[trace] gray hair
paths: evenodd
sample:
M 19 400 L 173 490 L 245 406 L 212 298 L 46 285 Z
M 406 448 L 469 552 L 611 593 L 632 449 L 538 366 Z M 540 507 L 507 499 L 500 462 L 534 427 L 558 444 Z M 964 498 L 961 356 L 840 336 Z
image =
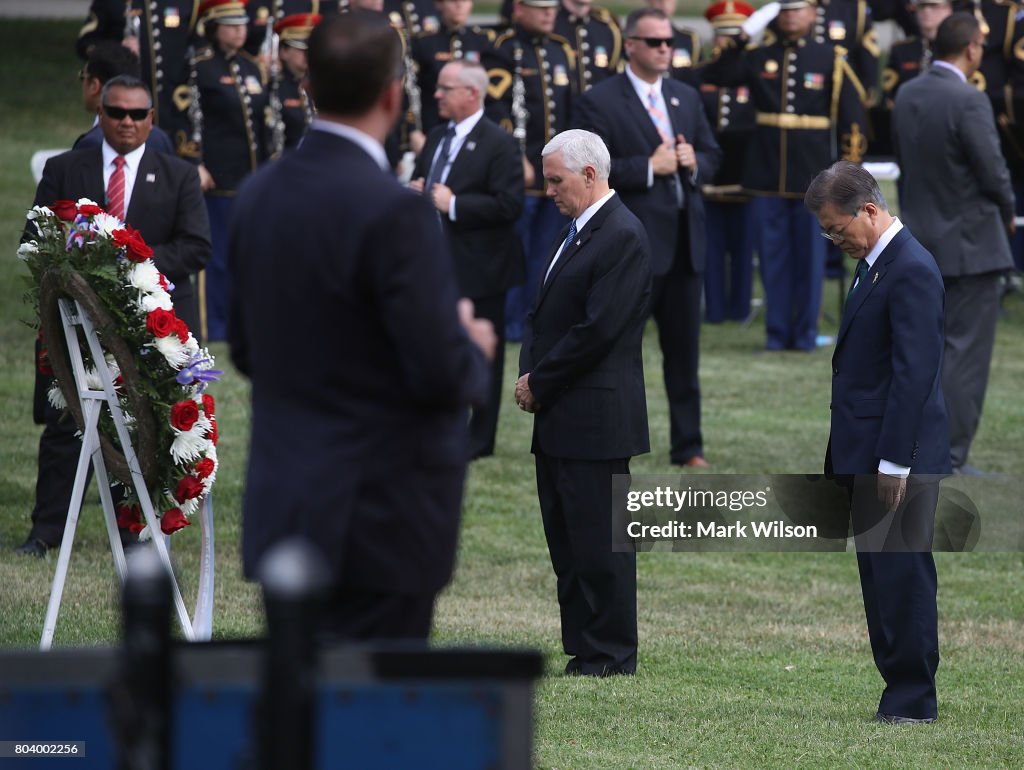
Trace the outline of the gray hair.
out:
M 885 199 L 874 177 L 860 165 L 847 161 L 839 161 L 819 173 L 810 184 L 804 196 L 805 207 L 816 215 L 828 203 L 832 203 L 841 214 L 855 215 L 865 203 L 872 202 L 882 210 L 889 211 Z
M 558 152 L 562 152 L 562 160 L 567 169 L 573 173 L 580 174 L 587 165 L 595 168 L 598 179 L 605 180 L 609 178 L 611 162 L 609 152 L 602 138 L 594 133 L 580 129 L 571 129 L 559 133 L 546 144 L 542 151 L 542 158 Z
M 487 72 L 482 65 L 477 62 L 462 59 L 451 62 L 446 66 L 454 66 L 458 67 L 457 76 L 459 84 L 475 88 L 482 101 L 487 95 L 489 82 L 489 78 Z

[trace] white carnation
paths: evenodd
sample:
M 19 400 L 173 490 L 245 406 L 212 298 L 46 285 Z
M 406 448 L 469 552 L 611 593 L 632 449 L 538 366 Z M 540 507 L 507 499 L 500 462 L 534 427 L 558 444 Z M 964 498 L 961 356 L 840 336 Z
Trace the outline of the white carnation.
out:
M 152 294 L 158 292 L 166 293 L 160 283 L 160 273 L 150 259 L 144 262 L 135 264 L 129 271 L 127 276 L 130 285 L 143 292 Z
M 158 288 L 154 292 L 142 294 L 139 299 L 139 305 L 143 312 L 147 314 L 158 308 L 167 311 L 173 310 L 173 303 L 169 294 L 162 289 Z
M 198 422 L 191 430 L 183 432 L 175 430 L 177 434 L 171 446 L 170 452 L 176 464 L 180 465 L 192 462 L 201 458 L 208 445 L 212 444 L 209 438 L 205 436 L 203 431 L 197 430 Z
M 79 207 L 86 205 L 97 206 L 98 204 L 90 199 L 84 197 L 79 199 L 75 204 Z
M 111 238 L 114 230 L 123 229 L 123 224 L 118 218 L 104 212 L 93 216 L 91 227 L 93 231 L 106 237 Z
M 63 393 L 59 386 L 55 382 L 47 393 L 47 398 L 52 407 L 58 410 L 62 410 L 67 407 L 67 403 Z
M 38 253 L 38 248 L 36 244 L 30 240 L 21 244 L 18 248 L 17 255 L 23 260 L 27 260 L 32 256 Z
M 154 345 L 163 356 L 171 367 L 176 370 L 180 370 L 189 360 L 189 355 L 184 346 L 180 341 L 175 333 L 173 333 L 165 337 L 155 339 Z

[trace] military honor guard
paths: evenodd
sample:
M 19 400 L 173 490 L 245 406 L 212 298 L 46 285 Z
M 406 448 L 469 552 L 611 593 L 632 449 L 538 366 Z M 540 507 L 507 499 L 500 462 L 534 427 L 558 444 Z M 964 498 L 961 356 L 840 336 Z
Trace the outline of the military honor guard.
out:
M 248 32 L 249 20 L 245 0 L 204 0 L 199 7 L 207 45 L 193 57 L 189 82 L 190 100 L 187 110 L 192 125 L 187 156 L 198 164 L 210 222 L 213 256 L 200 278 L 201 322 L 205 339 L 212 341 L 225 339 L 229 288 L 226 268 L 227 226 L 234 196 L 242 180 L 267 158 L 270 141 L 270 128 L 267 123 L 269 96 L 263 72 L 255 58 L 243 48 Z
M 864 103 L 866 107 L 875 102 L 879 76 L 879 61 L 880 51 L 872 21 L 871 8 L 867 0 L 818 0 L 815 4 L 815 16 L 812 28 L 812 37 L 816 42 L 829 44 L 840 48 L 858 79 L 864 87 Z M 777 23 L 773 22 L 766 34 L 764 42 L 768 43 L 781 32 Z
M 301 13 L 286 16 L 275 24 L 274 32 L 279 38 L 279 66 L 276 83 L 271 84 L 273 116 L 272 137 L 276 131 L 281 134 L 281 141 L 285 149 L 295 147 L 305 133 L 314 115 L 314 107 L 302 83 L 308 73 L 307 47 L 310 33 L 322 18 L 319 14 Z
M 695 87 L 699 84 L 699 78 L 695 69 L 702 59 L 701 38 L 695 30 L 684 27 L 679 27 L 672 23 L 673 35 L 670 76 Z M 677 0 L 647 0 L 647 6 L 663 12 L 671 21 L 676 13 Z
M 702 187 L 705 203 L 707 246 L 704 279 L 705 321 L 712 323 L 734 320 L 743 321 L 750 315 L 755 224 L 751 217 L 750 196 L 742 187 L 743 165 L 755 126 L 756 111 L 747 85 L 731 87 L 702 83 L 699 87 L 705 111 L 722 153 L 722 161 L 713 183 L 707 182 Z M 704 13 L 717 35 L 733 37 L 741 33 L 741 25 L 754 11 L 753 6 L 737 0 L 724 0 L 709 6 Z
M 782 0 L 776 21 L 781 36 L 745 51 L 746 32 L 736 38 L 718 37 L 721 55 L 702 70 L 707 82 L 735 86 L 746 85 L 756 110 L 756 126 L 744 166 L 743 187 L 755 196 L 752 202 L 759 235 L 761 268 L 766 307 L 766 350 L 815 350 L 826 252 L 815 218 L 802 207 L 802 196 L 814 175 L 839 157 L 859 163 L 866 150 L 863 88 L 850 67 L 842 48 L 818 42 L 813 35 L 817 15 L 813 0 Z
M 462 60 L 479 63 L 486 68 L 490 63 L 496 35 L 493 29 L 487 29 L 469 23 L 469 18 L 473 11 L 473 0 L 437 0 L 435 6 L 442 25 L 433 32 L 422 32 L 413 38 L 411 48 L 419 89 L 422 96 L 421 128 L 425 135 L 440 122 L 436 101 L 430 97 L 435 91 L 441 69 L 450 62 Z
M 550 199 L 546 198 L 541 163 L 541 149 L 559 132 L 568 128 L 573 95 L 578 92 L 575 56 L 569 41 L 553 32 L 559 0 L 516 0 L 513 11 L 515 19 L 513 27 L 496 38 L 495 45 L 496 65 L 488 70 L 490 81 L 488 115 L 516 137 L 523 153 L 526 197 L 523 213 L 517 225 L 526 257 L 526 283 L 509 291 L 506 318 L 507 338 L 511 341 L 521 341 L 525 316 L 536 295 L 539 281 L 554 239 L 567 222 Z
M 622 52 L 622 36 L 617 18 L 609 10 L 592 5 L 590 0 L 561 0 L 555 24 L 555 32 L 569 41 L 575 52 L 578 71 L 577 76 L 581 91 L 585 91 L 617 72 L 620 67 Z

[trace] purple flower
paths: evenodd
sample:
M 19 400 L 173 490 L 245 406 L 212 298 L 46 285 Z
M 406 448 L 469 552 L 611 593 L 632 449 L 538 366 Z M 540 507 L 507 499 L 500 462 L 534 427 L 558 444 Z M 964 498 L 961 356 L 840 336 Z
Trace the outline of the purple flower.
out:
M 213 359 L 207 355 L 205 351 L 200 351 L 191 357 L 184 367 L 176 376 L 176 380 L 180 385 L 185 386 L 198 382 L 200 392 L 204 391 L 209 383 L 218 381 L 223 374 L 222 370 L 213 369 Z

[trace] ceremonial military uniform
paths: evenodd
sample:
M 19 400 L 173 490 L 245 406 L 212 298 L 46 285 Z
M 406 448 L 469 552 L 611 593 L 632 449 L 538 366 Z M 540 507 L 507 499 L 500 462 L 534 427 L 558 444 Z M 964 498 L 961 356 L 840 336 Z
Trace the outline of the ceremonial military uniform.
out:
M 421 120 L 423 133 L 428 133 L 439 121 L 436 102 L 433 97 L 436 87 L 438 75 L 445 64 L 462 59 L 479 63 L 487 68 L 493 57 L 495 31 L 474 25 L 457 28 L 444 27 L 434 32 L 424 32 L 414 37 L 412 44 L 412 56 L 416 66 L 416 76 L 422 96 L 422 107 Z
M 872 23 L 871 10 L 866 0 L 819 0 L 816 11 L 817 16 L 812 33 L 813 40 L 842 48 L 851 67 L 864 89 L 864 105 L 874 103 L 879 77 L 879 60 L 880 50 Z M 776 22 L 772 22 L 764 40 L 765 44 L 773 43 L 777 35 Z
M 581 90 L 585 91 L 619 71 L 622 54 L 622 34 L 617 20 L 611 12 L 603 8 L 592 6 L 589 14 L 583 18 L 571 13 L 562 4 L 558 11 L 555 24 L 555 33 L 568 40 L 576 56 L 577 71 L 576 78 Z
M 748 86 L 722 87 L 704 82 L 699 88 L 706 114 L 722 153 L 722 160 L 713 184 L 705 184 L 702 189 L 705 205 L 707 240 L 704 277 L 705 291 L 705 319 L 715 324 L 725 320 L 744 320 L 749 316 L 752 291 L 752 268 L 754 237 L 748 193 L 742 188 L 742 176 L 748 147 L 751 142 L 755 125 L 755 111 Z
M 930 67 L 932 62 L 931 43 L 923 38 L 913 37 L 892 43 L 887 65 L 882 76 L 883 104 L 891 110 L 898 89 L 905 83 Z
M 697 68 L 701 60 L 701 41 L 697 32 L 688 28 L 678 28 L 673 25 L 673 34 L 672 55 L 670 69 L 670 76 L 694 87 L 698 87 L 700 80 Z
M 441 29 L 442 25 L 433 0 L 385 0 L 383 12 L 387 15 L 392 26 L 401 32 L 407 42 L 419 34 L 436 32 Z
M 490 78 L 488 115 L 516 136 L 534 172 L 534 181 L 527 186 L 524 210 L 516 227 L 523 241 L 527 270 L 526 283 L 510 290 L 507 296 L 507 338 L 513 341 L 521 340 L 524 317 L 534 301 L 542 270 L 549 256 L 552 243 L 567 222 L 544 192 L 541 151 L 545 144 L 559 132 L 569 128 L 572 97 L 577 90 L 575 56 L 569 42 L 559 35 L 537 35 L 517 25 L 497 37 L 495 44 L 496 66 L 487 71 Z
M 754 226 L 751 217 L 750 196 L 742 187 L 742 178 L 747 149 L 754 131 L 756 112 L 748 85 L 732 87 L 720 86 L 702 81 L 698 86 L 703 106 L 723 157 L 713 182 L 702 185 L 705 208 L 706 238 L 706 256 L 704 276 L 705 319 L 712 324 L 729 320 L 744 320 L 749 316 L 752 293 Z M 751 5 L 737 0 L 723 0 L 708 6 L 704 15 L 712 25 L 715 36 L 734 37 L 740 33 L 742 23 L 755 11 Z M 686 70 L 688 78 L 700 73 L 701 68 Z
M 287 60 L 289 54 L 296 55 L 307 50 L 309 36 L 322 17 L 315 13 L 298 13 L 283 17 L 275 23 L 274 32 L 279 41 L 279 60 L 270 87 L 271 152 L 276 153 L 282 149 L 295 147 L 304 135 L 314 115 L 313 104 L 302 85 L 305 73 L 293 71 Z
M 205 193 L 213 250 L 212 257 L 200 279 L 201 322 L 206 340 L 216 341 L 225 339 L 229 288 L 226 261 L 227 229 L 233 197 L 243 179 L 267 158 L 270 141 L 268 119 L 269 95 L 263 72 L 252 55 L 243 49 L 229 56 L 216 41 L 217 26 L 239 26 L 250 22 L 241 0 L 204 0 L 199 11 L 211 43 L 194 56 L 189 80 L 191 133 L 184 148 L 186 156 L 203 165 L 213 178 L 214 186 Z
M 744 188 L 755 195 L 754 214 L 760 230 L 760 252 L 766 302 L 766 348 L 812 350 L 816 347 L 818 318 L 825 261 L 824 240 L 819 237 L 816 219 L 803 208 L 802 198 L 812 178 L 839 157 L 856 162 L 862 160 L 867 144 L 864 132 L 864 91 L 846 60 L 843 48 L 815 41 L 813 32 L 797 40 L 773 39 L 770 43 L 742 52 L 737 45 L 727 49 L 702 71 L 707 82 L 750 87 L 750 99 L 756 110 L 754 134 L 747 153 L 742 177 Z M 786 0 L 795 8 L 806 4 L 801 0 Z

